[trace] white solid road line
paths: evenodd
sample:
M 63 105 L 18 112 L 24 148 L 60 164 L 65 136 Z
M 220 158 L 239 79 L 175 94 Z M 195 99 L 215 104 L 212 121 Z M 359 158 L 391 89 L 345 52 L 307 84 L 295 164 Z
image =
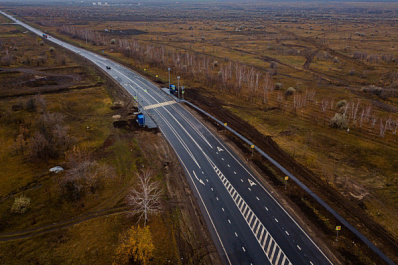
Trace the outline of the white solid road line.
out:
M 275 200 L 275 198 L 271 195 L 269 193 L 258 181 L 254 178 L 255 181 L 260 184 L 260 185 L 271 197 L 279 206 L 291 219 L 301 230 L 309 239 L 318 249 L 325 257 L 331 263 L 330 261 L 319 248 L 305 232 L 296 222 L 287 212 L 279 203 L 279 202 Z M 236 158 L 236 157 L 231 154 L 227 148 L 227 151 L 231 156 L 234 159 L 251 175 L 248 171 Z M 168 126 L 169 127 L 171 131 L 175 130 L 176 129 L 165 121 L 167 127 Z M 65 45 L 65 47 L 69 47 L 69 49 L 76 50 L 81 50 L 69 45 Z M 234 193 L 235 196 L 233 196 L 234 201 L 235 201 L 237 197 L 240 202 L 240 195 Z M 211 133 L 209 134 L 213 137 L 224 147 L 216 137 Z M 91 57 L 93 56 L 92 53 L 84 51 L 86 53 Z M 34 30 L 35 33 L 40 35 L 40 31 Z M 231 186 L 230 189 L 227 191 L 230 192 L 230 190 L 236 191 Z M 103 57 L 98 57 L 98 55 L 94 55 L 97 57 L 101 59 L 102 60 L 104 60 Z M 53 41 L 57 43 L 59 42 L 60 43 L 61 42 L 55 39 Z M 97 65 L 99 65 L 99 63 L 104 63 L 102 62 L 96 62 Z M 195 131 L 196 126 L 191 125 L 191 127 L 195 127 L 194 129 Z M 193 181 L 193 185 L 194 184 L 196 189 L 197 189 L 196 185 Z M 188 171 L 187 171 L 192 180 L 193 180 L 191 176 Z M 207 212 L 211 221 L 212 221 L 210 216 L 208 212 Z M 217 234 L 217 231 L 214 226 L 214 223 L 213 226 Z M 202 202 L 206 209 L 207 210 L 207 209 L 202 200 Z M 153 99 L 155 98 L 151 95 L 148 96 L 152 97 Z M 144 99 L 145 101 L 149 101 L 145 98 Z M 243 205 L 247 203 L 243 202 L 242 205 Z M 208 130 L 205 126 L 203 127 L 207 130 Z M 183 163 L 180 157 L 179 158 L 182 163 Z M 198 163 L 194 160 L 197 164 L 200 167 Z M 166 117 L 160 117 L 163 119 Z M 269 210 L 265 207 L 266 210 L 268 211 Z M 219 239 L 221 243 L 222 245 L 221 239 Z M 229 261 L 229 259 L 227 254 L 227 258 Z M 126 77 L 123 73 L 122 75 Z M 132 79 L 128 78 L 126 78 L 130 80 Z M 132 81 L 136 84 L 138 84 L 134 82 L 135 81 Z M 201 151 L 204 153 L 202 149 Z M 198 193 L 199 195 L 200 197 L 200 193 Z M 117 71 L 116 69 L 113 70 Z M 155 101 L 157 101 L 156 98 Z M 173 106 L 172 106 L 173 108 L 175 107 Z M 202 134 L 201 138 L 203 136 Z M 236 172 L 233 173 L 236 174 Z M 258 230 L 259 229 L 255 230 L 258 231 Z M 184 166 L 186 169 L 185 165 Z

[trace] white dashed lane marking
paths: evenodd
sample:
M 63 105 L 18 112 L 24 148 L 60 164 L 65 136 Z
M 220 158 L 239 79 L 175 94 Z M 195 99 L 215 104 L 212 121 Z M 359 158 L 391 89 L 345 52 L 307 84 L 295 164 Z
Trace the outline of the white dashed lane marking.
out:
M 275 265 L 279 264 L 288 265 L 292 265 L 292 264 L 278 244 L 273 238 L 268 231 L 248 205 L 219 169 L 208 159 L 210 163 L 220 179 L 222 183 L 234 201 L 245 220 L 267 257 L 271 264 Z M 257 185 L 256 184 L 248 179 L 250 186 Z M 268 211 L 268 207 L 264 206 L 267 211 Z M 238 237 L 238 235 L 235 231 L 235 236 Z M 251 191 L 249 186 L 247 190 Z M 278 262 L 282 260 L 282 263 Z M 278 220 L 275 218 L 276 222 Z

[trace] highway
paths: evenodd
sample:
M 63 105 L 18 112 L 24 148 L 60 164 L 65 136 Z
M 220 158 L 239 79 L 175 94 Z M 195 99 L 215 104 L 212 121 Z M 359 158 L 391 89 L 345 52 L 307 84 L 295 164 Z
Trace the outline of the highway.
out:
M 271 194 L 256 178 L 246 165 L 215 135 L 176 101 L 143 77 L 131 70 L 109 59 L 69 44 L 50 36 L 48 40 L 79 54 L 105 71 L 117 82 L 121 84 L 132 96 L 136 96 L 139 103 L 148 113 L 159 127 L 161 132 L 173 148 L 186 172 L 189 181 L 215 243 L 222 259 L 225 264 L 332 264 L 328 258 Z M 16 23 L 42 37 L 42 32 L 0 11 L 4 15 L 10 18 Z

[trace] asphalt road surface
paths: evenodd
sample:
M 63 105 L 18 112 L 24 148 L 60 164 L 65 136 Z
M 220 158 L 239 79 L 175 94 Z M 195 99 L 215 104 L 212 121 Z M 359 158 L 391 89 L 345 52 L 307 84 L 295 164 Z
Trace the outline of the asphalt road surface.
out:
M 48 35 L 48 40 L 79 54 L 106 71 L 111 77 L 122 85 L 131 95 L 136 96 L 139 103 L 155 121 L 164 135 L 175 151 L 186 171 L 189 181 L 224 264 L 333 264 L 321 250 L 278 202 L 266 188 L 262 186 L 253 174 L 227 146 L 184 108 L 180 104 L 143 77 L 129 69 L 104 57 L 66 43 Z M 41 36 L 42 32 L 0 11 L 4 15 L 12 19 L 16 23 Z

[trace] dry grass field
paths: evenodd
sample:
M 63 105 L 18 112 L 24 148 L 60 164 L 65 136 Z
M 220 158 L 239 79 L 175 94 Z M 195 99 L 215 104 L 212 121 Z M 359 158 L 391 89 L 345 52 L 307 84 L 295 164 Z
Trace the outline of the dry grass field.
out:
M 124 128 L 115 128 L 113 115 L 121 115 L 124 119 L 134 110 L 133 101 L 101 72 L 78 57 L 48 43 L 19 27 L 0 23 L 0 231 L 0 264 L 111 264 L 117 260 L 117 249 L 121 242 L 121 236 L 137 223 L 137 216 L 129 214 L 131 208 L 126 202 L 126 197 L 137 184 L 137 175 L 145 168 L 151 168 L 156 174 L 156 179 L 164 191 L 161 201 L 164 209 L 158 216 L 150 216 L 149 225 L 154 248 L 152 261 L 157 264 L 181 264 L 181 259 L 196 264 L 218 264 L 218 256 L 200 217 L 196 216 L 197 206 L 186 192 L 188 184 L 170 148 L 157 132 L 145 131 L 132 124 Z M 79 180 L 72 179 L 80 172 L 78 168 L 79 163 L 94 170 L 93 179 Z M 55 166 L 62 166 L 65 170 L 56 174 L 48 170 Z M 21 198 L 29 202 L 16 209 L 15 202 Z M 116 108 L 114 102 L 124 102 L 121 107 Z M 0 16 L 0 22 L 5 22 L 4 18 Z
M 176 83 L 176 75 L 182 76 L 180 81 L 186 88 L 186 98 L 211 112 L 247 136 L 259 146 L 264 143 L 258 138 L 252 138 L 255 130 L 273 139 L 287 155 L 309 170 L 311 177 L 295 172 L 302 181 L 315 189 L 318 194 L 374 241 L 387 253 L 397 258 L 398 216 L 398 135 L 398 58 L 397 3 L 378 3 L 308 4 L 299 3 L 211 4 L 197 3 L 147 4 L 105 7 L 93 6 L 65 7 L 56 10 L 52 7 L 8 7 L 3 8 L 51 34 L 124 63 L 164 86 L 169 82 L 167 68 L 171 67 L 171 83 Z M 315 209 L 315 216 L 329 229 L 332 240 L 334 223 L 330 223 Z M 370 263 L 359 250 L 354 254 L 359 263 Z M 283 176 L 277 176 L 279 183 L 283 183 Z M 379 230 L 375 223 L 384 227 Z M 336 197 L 327 197 L 336 193 Z

